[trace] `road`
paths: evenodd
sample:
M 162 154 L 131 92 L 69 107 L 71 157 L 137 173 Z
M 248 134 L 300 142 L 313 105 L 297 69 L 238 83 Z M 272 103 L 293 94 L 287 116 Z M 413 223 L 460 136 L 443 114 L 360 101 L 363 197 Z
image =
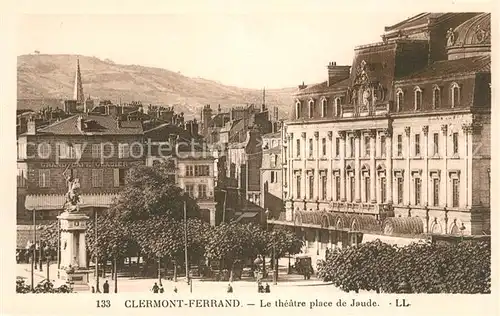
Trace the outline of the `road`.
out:
M 272 291 L 279 291 L 281 295 L 290 292 L 296 293 L 299 292 L 310 292 L 311 290 L 331 293 L 340 292 L 340 290 L 331 285 L 316 279 L 314 277 L 309 280 L 304 280 L 302 276 L 298 275 L 294 275 L 280 274 L 278 284 L 273 286 L 272 281 L 268 282 Z M 142 293 L 150 291 L 153 285 L 159 279 L 147 278 L 140 278 L 118 277 L 118 293 Z M 225 293 L 229 282 L 205 281 L 194 278 L 192 288 L 192 293 L 196 294 L 207 295 L 218 293 Z M 165 293 L 172 293 L 176 287 L 179 293 L 183 293 L 190 292 L 190 288 L 185 279 L 179 277 L 177 282 L 162 279 L 162 283 Z M 234 293 L 253 293 L 257 292 L 257 286 L 256 282 L 250 281 L 236 281 L 231 283 Z M 17 276 L 25 278 L 25 282 L 29 285 L 31 281 L 31 267 L 27 264 L 17 264 Z M 46 266 L 44 266 L 42 272 L 35 270 L 34 277 L 35 285 L 46 278 Z M 63 283 L 57 280 L 57 268 L 55 264 L 50 266 L 50 271 L 49 278 L 57 285 Z M 107 280 L 110 285 L 110 291 L 114 292 L 114 281 L 109 278 L 104 279 L 100 277 L 100 286 L 102 291 L 102 284 Z M 93 272 L 89 276 L 89 285 L 95 285 L 94 281 Z

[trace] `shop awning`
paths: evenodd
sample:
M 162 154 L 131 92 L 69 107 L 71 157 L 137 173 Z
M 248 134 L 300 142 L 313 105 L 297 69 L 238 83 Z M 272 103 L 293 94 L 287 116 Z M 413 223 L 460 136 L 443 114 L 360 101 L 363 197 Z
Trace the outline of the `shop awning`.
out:
M 29 210 L 62 210 L 66 201 L 65 195 L 57 195 L 27 195 L 25 202 L 25 208 Z M 117 194 L 82 194 L 80 208 L 93 207 L 108 207 L 113 204 L 113 203 L 118 196 Z

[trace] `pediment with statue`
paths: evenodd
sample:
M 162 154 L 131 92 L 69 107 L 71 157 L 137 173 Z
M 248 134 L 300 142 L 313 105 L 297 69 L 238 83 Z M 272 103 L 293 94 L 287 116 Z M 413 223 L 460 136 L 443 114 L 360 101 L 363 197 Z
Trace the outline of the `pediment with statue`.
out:
M 370 75 L 372 66 L 363 59 L 356 69 L 356 75 L 354 79 L 352 87 L 347 88 L 351 106 L 354 107 L 356 113 L 360 114 L 363 113 L 369 114 L 373 112 L 377 103 L 385 101 L 387 89 L 382 85 L 378 79 Z

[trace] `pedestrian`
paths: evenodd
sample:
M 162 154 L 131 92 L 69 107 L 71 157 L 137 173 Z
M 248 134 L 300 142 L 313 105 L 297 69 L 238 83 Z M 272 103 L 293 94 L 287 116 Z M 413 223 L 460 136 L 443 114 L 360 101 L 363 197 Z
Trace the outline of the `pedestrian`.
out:
M 265 289 L 265 293 L 270 293 L 270 287 L 268 283 L 266 283 Z
M 103 285 L 103 293 L 109 293 L 109 284 L 107 279 Z
M 258 285 L 258 293 L 264 293 L 264 288 L 261 282 L 259 282 Z
M 231 285 L 232 284 L 228 284 L 227 293 L 233 293 L 233 289 Z
M 178 290 L 174 285 L 174 292 L 177 293 L 178 291 Z
M 164 289 L 162 285 L 160 285 L 159 293 L 164 293 Z
M 159 287 L 155 281 L 153 288 L 152 286 L 152 289 L 153 293 L 158 293 L 159 289 Z
M 91 288 L 91 292 L 94 293 L 95 293 L 95 288 L 93 285 Z

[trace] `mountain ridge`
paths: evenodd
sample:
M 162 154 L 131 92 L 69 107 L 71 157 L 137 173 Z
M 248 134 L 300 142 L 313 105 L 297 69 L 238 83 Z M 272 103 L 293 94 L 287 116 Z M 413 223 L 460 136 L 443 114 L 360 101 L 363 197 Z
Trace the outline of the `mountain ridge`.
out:
M 90 56 L 65 54 L 31 54 L 18 56 L 17 73 L 18 108 L 29 108 L 36 110 L 46 104 L 57 104 L 58 100 L 68 99 L 72 97 L 77 58 L 79 60 L 85 97 L 102 100 L 110 100 L 114 102 L 123 102 L 140 101 L 144 104 L 173 105 L 176 111 L 183 112 L 188 116 L 198 116 L 203 105 L 210 104 L 215 111 L 219 103 L 222 109 L 247 104 L 262 105 L 262 90 L 258 90 L 227 85 L 209 79 L 198 77 L 189 77 L 177 72 L 162 68 L 146 66 L 118 64 L 109 59 L 102 60 L 96 57 Z M 280 118 L 287 118 L 289 111 L 288 107 L 292 104 L 292 95 L 297 88 L 284 88 L 282 89 L 266 89 L 266 106 L 270 108 L 277 106 L 280 113 Z

